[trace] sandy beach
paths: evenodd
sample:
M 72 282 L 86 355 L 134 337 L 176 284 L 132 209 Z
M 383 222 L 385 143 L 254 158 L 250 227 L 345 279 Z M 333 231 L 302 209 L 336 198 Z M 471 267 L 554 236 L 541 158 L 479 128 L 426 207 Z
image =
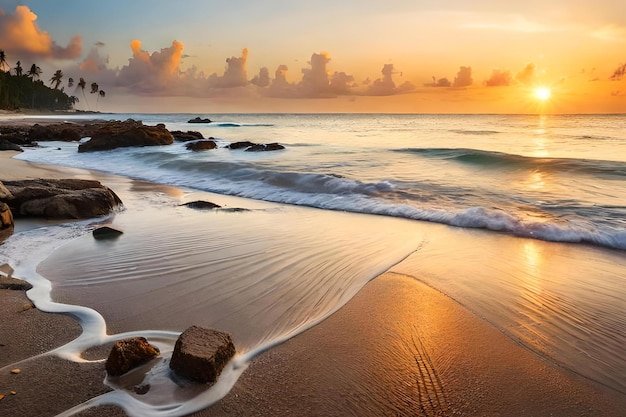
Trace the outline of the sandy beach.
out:
M 258 356 L 240 378 L 227 396 L 211 407 L 192 415 L 203 416 L 562 416 L 623 416 L 626 409 L 626 396 L 564 369 L 518 344 L 490 324 L 447 296 L 420 281 L 420 277 L 396 272 L 386 272 L 371 281 L 347 304 L 321 323 Z M 71 317 L 42 312 L 32 307 L 22 291 L 0 290 L 0 396 L 0 414 L 10 416 L 53 416 L 109 390 L 105 383 L 103 362 L 75 363 L 44 353 L 80 335 L 80 328 Z M 1 152 L 0 157 L 0 180 L 35 178 L 85 177 L 86 171 L 26 163 L 12 158 L 15 152 Z M 99 407 L 77 414 L 83 416 L 125 416 L 125 412 L 115 407 Z M 113 311 L 98 311 L 106 317 Z M 106 355 L 103 348 L 94 357 Z M 17 375 L 10 372 L 15 368 L 21 369 Z M 58 294 L 68 297 L 67 290 Z

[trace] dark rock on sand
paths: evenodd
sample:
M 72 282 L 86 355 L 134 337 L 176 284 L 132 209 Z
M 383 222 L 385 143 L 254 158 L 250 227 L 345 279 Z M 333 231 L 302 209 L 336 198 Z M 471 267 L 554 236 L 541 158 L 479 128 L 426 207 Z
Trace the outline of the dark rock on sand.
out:
M 20 152 L 24 150 L 18 145 L 7 139 L 3 137 L 5 135 L 1 136 L 0 137 L 0 151 L 18 151 Z
M 211 123 L 212 121 L 210 119 L 206 118 L 195 117 L 195 118 L 188 120 L 188 123 Z
M 122 230 L 115 228 L 111 226 L 102 226 L 93 230 L 92 234 L 95 239 L 112 239 L 118 237 L 124 233 Z
M 221 208 L 221 206 L 211 202 L 199 200 L 196 201 L 188 202 L 181 205 L 191 208 L 198 209 L 210 209 Z
M 277 143 L 271 143 L 269 144 L 256 144 L 250 147 L 245 150 L 247 152 L 255 152 L 272 151 L 285 149 L 285 147 L 284 146 Z
M 185 132 L 176 130 L 178 131 L 171 131 L 171 133 L 176 141 L 184 142 L 193 140 L 202 139 L 204 138 L 202 134 L 202 133 L 195 131 L 189 131 Z
M 34 217 L 80 219 L 97 217 L 108 214 L 123 203 L 118 196 L 110 189 L 97 181 L 74 179 L 39 179 L 35 180 L 7 181 L 3 183 L 14 198 L 4 201 L 10 207 L 14 217 Z
M 13 234 L 14 228 L 14 222 L 13 218 L 12 213 L 9 207 L 6 203 L 0 201 L 0 243 Z
M 96 151 L 113 149 L 121 147 L 132 147 L 168 145 L 173 143 L 174 139 L 171 133 L 162 124 L 157 126 L 148 126 L 139 121 L 129 119 L 123 122 L 113 121 L 105 124 L 97 128 L 92 134 L 90 140 L 79 145 L 78 150 L 80 152 Z
M 235 353 L 235 347 L 230 334 L 218 330 L 195 326 L 191 326 L 180 335 L 175 345 L 169 367 L 178 375 L 196 382 L 205 383 L 214 383 L 225 366 Z
M 0 274 L 0 289 L 16 290 L 21 291 L 26 291 L 32 288 L 32 285 L 26 281 L 10 277 L 5 277 Z
M 160 352 L 158 348 L 152 345 L 143 337 L 137 337 L 135 338 L 125 339 L 117 341 L 112 348 L 105 365 L 106 372 L 112 376 L 120 376 L 135 368 L 148 362 L 158 356 Z
M 188 143 L 186 145 L 186 149 L 194 151 L 198 151 L 209 150 L 217 148 L 217 145 L 214 141 L 210 140 L 200 140 L 200 141 Z

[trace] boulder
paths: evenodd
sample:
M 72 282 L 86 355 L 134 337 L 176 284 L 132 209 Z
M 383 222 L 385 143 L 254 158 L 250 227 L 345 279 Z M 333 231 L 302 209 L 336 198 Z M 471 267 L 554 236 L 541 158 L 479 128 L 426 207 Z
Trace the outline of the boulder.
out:
M 191 326 L 180 335 L 176 343 L 169 366 L 176 374 L 193 381 L 203 383 L 214 383 L 225 366 L 236 352 L 230 333 L 198 326 Z
M 36 217 L 76 219 L 92 218 L 108 214 L 123 203 L 118 196 L 110 189 L 97 181 L 74 179 L 38 179 L 34 180 L 6 181 L 3 183 L 14 198 L 5 201 L 10 207 L 14 217 Z
M 211 123 L 212 121 L 210 119 L 206 118 L 195 117 L 195 118 L 188 120 L 188 123 Z
M 171 133 L 176 141 L 179 141 L 184 142 L 193 140 L 202 139 L 204 138 L 202 134 L 202 133 L 195 131 L 189 131 L 185 132 L 177 130 L 178 131 L 171 131 Z
M 249 141 L 238 141 L 240 142 L 235 142 L 228 145 L 227 148 L 232 149 L 239 149 L 248 148 L 257 144 L 254 143 Z
M 201 140 L 199 141 L 187 143 L 185 146 L 187 150 L 198 151 L 209 150 L 217 148 L 217 144 L 214 141 L 210 140 Z
M 80 152 L 96 151 L 113 149 L 121 147 L 130 147 L 155 146 L 168 145 L 173 143 L 174 139 L 171 133 L 162 124 L 157 126 L 146 126 L 140 121 L 129 119 L 124 122 L 114 121 L 101 125 L 91 134 L 91 139 L 79 145 L 78 150 Z
M 2 182 L 0 182 L 0 201 L 9 200 L 13 198 L 13 197 L 9 190 L 6 188 Z
M 181 205 L 191 208 L 198 209 L 210 209 L 221 208 L 221 206 L 211 202 L 199 200 L 196 201 L 188 202 Z
M 106 361 L 105 368 L 108 374 L 112 376 L 120 376 L 135 368 L 148 362 L 157 357 L 160 353 L 159 349 L 148 342 L 146 338 L 142 337 L 133 338 L 120 340 L 115 342 Z
M 272 151 L 285 149 L 285 147 L 284 146 L 277 143 L 271 143 L 269 144 L 256 144 L 250 147 L 245 150 L 247 152 L 255 152 Z
M 116 238 L 123 234 L 122 230 L 109 226 L 102 226 L 93 230 L 92 234 L 95 239 L 111 239 Z
M 14 228 L 14 223 L 12 213 L 9 207 L 6 203 L 0 201 L 0 243 L 13 234 Z

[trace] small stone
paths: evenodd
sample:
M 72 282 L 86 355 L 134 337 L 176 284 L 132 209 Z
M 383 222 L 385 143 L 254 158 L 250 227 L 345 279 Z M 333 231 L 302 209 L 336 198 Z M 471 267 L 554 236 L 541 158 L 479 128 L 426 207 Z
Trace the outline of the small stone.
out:
M 92 233 L 95 239 L 109 239 L 116 238 L 122 234 L 124 234 L 122 230 L 109 226 L 102 226 L 94 229 Z
M 22 371 L 21 370 L 17 368 L 12 370 L 9 372 L 12 374 L 18 374 Z
M 211 202 L 199 200 L 195 200 L 197 201 L 193 201 L 182 204 L 184 206 L 195 209 L 210 209 L 221 208 L 221 206 Z
M 10 391 L 11 396 L 12 395 L 16 395 L 18 393 L 15 391 Z
M 0 394 L 0 402 L 4 397 L 4 395 L 2 394 Z
M 134 337 L 136 338 L 125 339 L 115 342 L 107 359 L 105 366 L 107 373 L 112 376 L 120 376 L 135 368 L 148 362 L 159 355 L 160 351 L 157 347 L 152 345 L 143 337 Z

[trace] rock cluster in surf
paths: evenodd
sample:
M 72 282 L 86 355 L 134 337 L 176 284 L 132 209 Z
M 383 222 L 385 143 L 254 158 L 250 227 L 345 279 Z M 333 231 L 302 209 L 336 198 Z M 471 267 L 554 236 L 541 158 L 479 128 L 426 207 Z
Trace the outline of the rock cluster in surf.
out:
M 145 337 L 135 337 L 116 341 L 106 361 L 105 368 L 108 374 L 112 376 L 120 376 L 137 367 L 147 363 L 159 355 L 160 351 L 157 347 L 149 343 Z

